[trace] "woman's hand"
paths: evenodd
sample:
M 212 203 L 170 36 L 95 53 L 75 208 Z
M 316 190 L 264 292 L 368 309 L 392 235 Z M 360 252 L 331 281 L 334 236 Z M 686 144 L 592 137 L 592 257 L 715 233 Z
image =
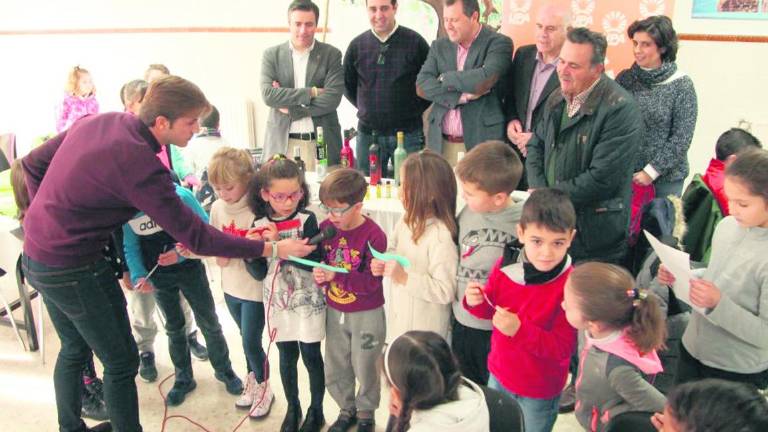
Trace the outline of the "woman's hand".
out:
M 636 172 L 633 176 L 633 182 L 639 185 L 643 186 L 647 186 L 653 183 L 653 179 L 644 171 L 640 171 Z

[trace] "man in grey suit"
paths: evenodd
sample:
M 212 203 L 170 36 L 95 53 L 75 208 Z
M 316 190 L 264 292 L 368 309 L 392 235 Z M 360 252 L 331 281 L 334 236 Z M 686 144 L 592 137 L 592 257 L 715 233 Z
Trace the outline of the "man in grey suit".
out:
M 287 42 L 267 49 L 263 56 L 261 75 L 261 90 L 264 101 L 271 109 L 267 123 L 264 146 L 264 160 L 277 153 L 282 153 L 291 158 L 295 148 L 299 148 L 308 170 L 314 170 L 316 161 L 315 154 L 316 133 L 317 127 L 322 127 L 327 150 L 328 165 L 338 164 L 341 145 L 341 129 L 336 110 L 344 93 L 344 76 L 341 60 L 341 52 L 330 45 L 315 40 L 314 36 L 319 18 L 319 7 L 309 0 L 296 0 L 289 5 L 288 14 L 291 39 Z
M 508 92 L 505 99 L 505 108 L 507 124 L 507 137 L 516 147 L 524 162 L 527 155 L 527 145 L 535 125 L 541 116 L 541 104 L 551 93 L 559 88 L 560 84 L 556 71 L 560 53 L 566 37 L 566 33 L 570 26 L 570 14 L 566 7 L 548 3 L 539 9 L 535 23 L 535 44 L 523 46 L 516 50 L 507 80 Z M 519 190 L 526 190 L 528 185 L 524 175 L 518 187 Z
M 479 6 L 477 0 L 446 0 L 444 10 L 444 26 L 448 36 L 435 40 L 416 80 L 418 96 L 433 102 L 431 111 L 428 117 L 427 147 L 444 155 L 451 165 L 455 165 L 458 153 L 466 151 L 485 140 L 500 140 L 504 138 L 506 124 L 501 101 L 501 95 L 497 85 L 499 80 L 508 71 L 512 57 L 512 43 L 511 39 L 484 26 L 479 21 Z

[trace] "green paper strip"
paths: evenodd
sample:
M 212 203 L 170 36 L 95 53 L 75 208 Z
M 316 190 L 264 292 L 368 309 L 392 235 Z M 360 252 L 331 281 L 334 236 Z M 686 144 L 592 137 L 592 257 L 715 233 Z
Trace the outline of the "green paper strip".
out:
M 348 270 L 339 267 L 335 267 L 322 263 L 302 258 L 295 257 L 290 255 L 287 260 L 293 261 L 307 266 L 314 267 L 318 267 L 330 271 L 338 273 L 348 273 Z
M 410 261 L 406 257 L 391 253 L 383 253 L 375 250 L 369 242 L 368 245 L 370 250 L 374 257 L 380 260 L 385 261 L 389 261 L 393 260 L 398 262 L 403 268 L 407 268 L 411 265 Z

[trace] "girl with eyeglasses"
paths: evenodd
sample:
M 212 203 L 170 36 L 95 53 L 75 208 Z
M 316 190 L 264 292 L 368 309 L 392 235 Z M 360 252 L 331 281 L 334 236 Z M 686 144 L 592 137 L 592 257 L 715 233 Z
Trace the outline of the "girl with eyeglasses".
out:
M 311 268 L 289 260 L 280 260 L 275 253 L 267 261 L 267 269 L 264 281 L 264 302 L 268 332 L 274 339 L 278 348 L 281 380 L 288 404 L 287 412 L 281 427 L 281 431 L 297 431 L 302 417 L 298 387 L 297 364 L 300 353 L 309 376 L 311 403 L 301 427 L 302 431 L 319 431 L 325 421 L 322 410 L 325 389 L 324 366 L 319 342 L 325 337 L 326 305 L 323 290 L 314 282 Z M 249 205 L 256 218 L 252 227 L 265 230 L 261 235 L 265 241 L 273 242 L 273 252 L 277 250 L 276 241 L 289 238 L 311 238 L 319 232 L 317 219 L 314 213 L 306 209 L 309 202 L 309 190 L 302 172 L 296 163 L 279 154 L 272 157 L 257 173 L 249 186 L 248 197 Z M 305 258 L 314 261 L 321 261 L 321 249 L 317 249 Z

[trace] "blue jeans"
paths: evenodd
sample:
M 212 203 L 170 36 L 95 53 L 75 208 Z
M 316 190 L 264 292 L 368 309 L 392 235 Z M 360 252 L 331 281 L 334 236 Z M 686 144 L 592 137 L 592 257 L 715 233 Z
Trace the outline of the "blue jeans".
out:
M 522 410 L 525 427 L 525 432 L 551 432 L 557 418 L 560 395 L 550 399 L 542 399 L 523 397 L 511 392 L 500 383 L 493 374 L 489 375 L 488 387 L 506 393 L 518 403 Z
M 394 171 L 387 172 L 387 166 L 390 159 L 393 158 L 394 152 L 397 146 L 396 135 L 377 135 L 380 157 L 380 164 L 383 178 L 394 178 Z M 371 134 L 359 132 L 356 141 L 356 147 L 357 169 L 361 171 L 365 175 L 369 175 L 369 148 L 373 140 Z M 420 151 L 424 148 L 424 135 L 422 130 L 404 133 L 404 148 L 408 154 Z
M 104 397 L 113 429 L 124 432 L 138 432 L 142 430 L 139 420 L 137 390 L 135 382 L 139 361 L 137 347 L 132 336 L 125 298 L 110 266 L 104 258 L 92 263 L 70 268 L 54 267 L 35 261 L 24 254 L 22 264 L 24 274 L 29 284 L 40 292 L 61 343 L 54 371 L 54 384 L 60 432 L 85 431 L 85 425 L 80 417 L 83 387 L 82 371 L 93 350 L 104 366 Z
M 225 302 L 235 322 L 240 330 L 242 341 L 248 372 L 254 372 L 257 382 L 260 383 L 269 378 L 268 370 L 265 370 L 264 364 L 266 356 L 262 346 L 262 336 L 265 323 L 265 317 L 264 304 L 260 302 L 242 299 L 230 295 L 226 293 L 224 295 Z
M 177 381 L 190 381 L 193 376 L 185 318 L 180 303 L 179 292 L 183 294 L 191 308 L 198 326 L 206 342 L 210 363 L 216 372 L 225 373 L 231 370 L 228 347 L 217 316 L 205 269 L 200 261 L 190 259 L 169 267 L 160 267 L 151 279 L 156 289 L 154 293 L 158 307 L 160 307 L 166 319 L 165 327 L 169 342 L 169 353 L 175 369 Z

